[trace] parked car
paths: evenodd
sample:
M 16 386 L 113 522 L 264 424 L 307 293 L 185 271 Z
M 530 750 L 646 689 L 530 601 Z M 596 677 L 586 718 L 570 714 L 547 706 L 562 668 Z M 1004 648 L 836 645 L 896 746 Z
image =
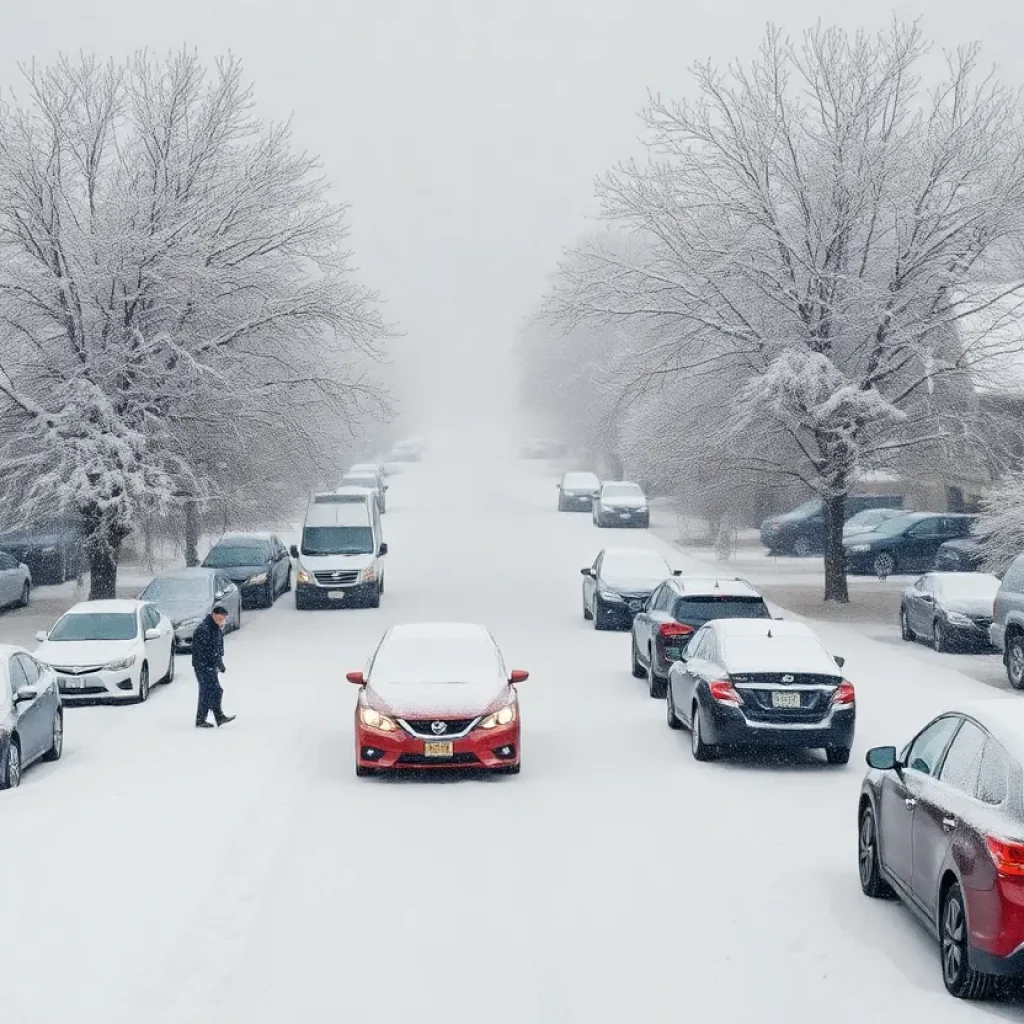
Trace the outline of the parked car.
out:
M 872 531 L 884 521 L 906 514 L 901 508 L 868 508 L 854 514 L 846 521 L 843 527 L 843 538 L 849 537 Z
M 844 539 L 844 547 L 847 569 L 851 574 L 875 574 L 882 578 L 899 573 L 919 572 L 931 569 L 940 546 L 947 541 L 968 536 L 977 517 L 972 515 L 917 512 L 887 520 L 871 532 Z
M 55 761 L 61 758 L 63 747 L 63 710 L 55 673 L 21 647 L 0 644 L 0 789 L 16 788 L 20 784 L 23 771 L 37 760 Z
M 667 578 L 673 575 L 673 571 L 663 556 L 657 550 L 644 548 L 606 548 L 599 553 L 592 566 L 581 569 L 583 579 L 582 590 L 583 616 L 585 620 L 593 620 L 595 629 L 604 630 L 617 626 L 624 629 L 644 606 L 655 589 Z
M 356 775 L 364 776 L 395 768 L 476 768 L 502 774 L 518 774 L 521 766 L 520 717 L 516 685 L 528 679 L 527 671 L 507 670 L 495 640 L 483 626 L 456 622 L 394 626 L 384 635 L 365 672 L 348 672 L 347 679 L 361 688 L 355 712 L 355 751 Z
M 700 761 L 711 760 L 737 747 L 803 749 L 824 748 L 829 764 L 840 765 L 848 763 L 855 730 L 855 693 L 853 685 L 840 675 L 844 659 L 831 657 L 816 635 L 803 623 L 776 620 L 730 619 L 709 622 L 695 633 L 680 658 L 669 669 L 667 700 L 667 723 L 671 729 L 689 728 L 693 757 Z
M 569 472 L 564 474 L 558 485 L 558 511 L 592 511 L 595 499 L 599 494 L 601 485 L 597 476 L 590 472 Z
M 760 529 L 762 542 L 772 555 L 786 555 L 791 554 L 803 557 L 823 552 L 825 539 L 823 503 L 821 498 L 814 498 L 803 503 L 787 513 L 769 518 L 763 521 Z M 845 515 L 847 523 L 855 515 L 869 509 L 902 509 L 903 499 L 898 496 L 849 495 L 845 503 Z
M 87 566 L 84 537 L 79 524 L 71 520 L 57 520 L 0 535 L 0 549 L 8 553 L 16 560 L 28 566 L 34 585 L 58 584 L 77 577 Z
M 1024 977 L 1024 813 L 1021 753 L 1024 749 L 1024 708 L 1016 698 L 1000 698 L 968 704 L 932 719 L 898 755 L 894 746 L 872 748 L 867 754 L 868 769 L 863 783 L 858 806 L 860 885 L 866 896 L 887 897 L 895 893 L 939 943 L 941 971 L 946 989 L 957 998 L 980 999 L 991 993 L 996 976 Z
M 680 577 L 666 579 L 653 593 L 642 609 L 634 617 L 632 625 L 632 673 L 635 678 L 647 678 L 651 698 L 665 698 L 670 667 L 679 658 L 689 639 L 697 630 L 711 620 L 733 618 L 772 618 L 762 597 L 747 581 L 737 578 L 732 579 Z
M 7 552 L 0 551 L 0 607 L 27 606 L 31 598 L 32 578 L 30 570 L 27 565 L 19 561 Z
M 990 630 L 990 639 L 994 647 L 1001 652 L 1010 685 L 1016 689 L 1024 689 L 1024 554 L 1020 554 L 1010 565 L 1003 577 L 993 605 L 993 620 Z
M 33 657 L 55 670 L 63 702 L 145 702 L 150 694 L 152 679 L 165 684 L 172 682 L 175 674 L 173 647 L 174 632 L 169 619 L 148 602 L 136 600 L 81 601 L 68 610 L 49 632 L 39 632 L 36 637 L 40 644 Z
M 272 533 L 238 533 L 224 535 L 210 550 L 203 561 L 202 567 L 218 570 L 240 589 L 243 607 L 271 608 L 278 596 L 291 590 L 291 559 L 281 540 Z
M 362 488 L 372 492 L 376 503 L 381 514 L 386 513 L 386 492 L 388 487 L 377 473 L 366 473 L 349 470 L 342 478 L 339 489 L 352 488 Z
M 195 629 L 209 614 L 215 605 L 221 605 L 228 611 L 228 617 L 224 627 L 224 632 L 230 632 L 241 628 L 242 597 L 239 587 L 220 571 L 207 568 L 195 567 L 168 571 L 156 576 L 139 595 L 139 599 L 151 603 L 171 621 L 174 632 L 176 650 L 190 650 Z
M 613 481 L 603 483 L 597 497 L 593 503 L 593 523 L 599 527 L 619 527 L 628 526 L 648 528 L 650 523 L 649 509 L 646 496 L 638 484 L 630 482 Z
M 944 542 L 937 551 L 934 567 L 935 571 L 954 572 L 973 572 L 983 569 L 984 557 L 980 543 L 974 538 L 968 537 Z
M 928 572 L 904 591 L 901 601 L 900 622 L 902 638 L 906 641 L 925 639 L 938 651 L 962 651 L 990 645 L 989 630 L 992 623 L 993 603 L 1000 586 L 1000 580 L 991 574 L 959 572 Z

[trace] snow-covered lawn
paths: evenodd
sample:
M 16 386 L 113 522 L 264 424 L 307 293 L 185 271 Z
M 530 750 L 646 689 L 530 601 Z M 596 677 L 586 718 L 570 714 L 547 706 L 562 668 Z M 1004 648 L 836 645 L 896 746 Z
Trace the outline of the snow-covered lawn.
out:
M 902 908 L 862 897 L 856 873 L 856 802 L 867 746 L 904 740 L 935 711 L 988 691 L 955 669 L 838 625 L 819 630 L 859 689 L 858 736 L 851 766 L 829 769 L 818 756 L 696 764 L 685 736 L 665 728 L 664 707 L 630 676 L 628 633 L 597 633 L 582 619 L 579 569 L 608 543 L 660 547 L 678 568 L 696 567 L 649 532 L 595 530 L 588 515 L 557 514 L 552 472 L 542 464 L 505 461 L 489 439 L 440 438 L 425 461 L 394 479 L 383 527 L 391 550 L 382 609 L 298 613 L 287 596 L 270 611 L 248 613 L 242 631 L 227 640 L 226 708 L 239 719 L 221 731 L 193 729 L 194 685 L 183 658 L 177 681 L 140 707 L 70 709 L 65 760 L 28 771 L 21 790 L 0 795 L 4 848 L 0 878 L 0 945 L 14 956 L 3 976 L 3 1016 L 11 1021 L 200 1024 L 417 1020 L 420 1024 L 716 1021 L 934 1022 L 1024 1018 L 1018 1005 L 971 1006 L 954 1001 L 942 989 L 937 949 Z M 510 666 L 532 671 L 522 687 L 524 768 L 517 779 L 356 780 L 352 765 L 352 688 L 344 671 L 361 667 L 389 623 L 432 619 L 481 620 L 493 630 Z

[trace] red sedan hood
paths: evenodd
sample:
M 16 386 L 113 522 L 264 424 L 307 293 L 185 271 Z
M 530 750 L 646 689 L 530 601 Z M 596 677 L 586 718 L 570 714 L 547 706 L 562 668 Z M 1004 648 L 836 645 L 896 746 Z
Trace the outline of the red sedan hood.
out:
M 513 691 L 507 682 L 499 679 L 466 683 L 388 683 L 375 685 L 371 679 L 365 690 L 365 702 L 377 711 L 399 718 L 449 717 L 453 718 L 472 717 L 489 713 L 509 702 Z

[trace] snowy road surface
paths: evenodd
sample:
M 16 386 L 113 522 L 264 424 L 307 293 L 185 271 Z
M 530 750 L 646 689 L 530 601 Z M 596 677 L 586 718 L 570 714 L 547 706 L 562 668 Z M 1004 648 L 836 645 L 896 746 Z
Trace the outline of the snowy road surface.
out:
M 0 946 L 6 953 L 0 999 L 4 1021 L 170 1024 L 409 1021 L 419 1024 L 715 1021 L 876 1022 L 1024 1019 L 1020 1003 L 960 1004 L 943 992 L 936 947 L 901 907 L 863 898 L 856 875 L 855 808 L 866 747 L 903 740 L 931 715 L 955 701 L 992 692 L 972 679 L 835 626 L 821 631 L 859 689 L 858 741 L 850 767 L 832 770 L 812 756 L 777 763 L 694 763 L 686 735 L 666 729 L 663 709 L 628 672 L 628 633 L 596 633 L 581 617 L 579 571 L 603 544 L 660 544 L 648 533 L 595 531 L 588 516 L 556 513 L 554 480 L 542 464 L 509 462 L 490 445 L 439 439 L 426 461 L 393 478 L 385 529 L 390 548 L 382 609 L 298 613 L 289 597 L 269 611 L 249 614 L 242 632 L 227 639 L 226 706 L 239 720 L 221 731 L 193 729 L 194 685 L 182 658 L 177 681 L 140 707 L 69 709 L 65 760 L 28 771 L 21 789 L 1 798 Z M 357 781 L 352 766 L 352 709 L 356 694 L 343 672 L 362 666 L 388 623 L 432 619 L 473 619 L 491 626 L 511 666 L 532 671 L 522 687 L 524 765 L 521 777 L 490 780 Z

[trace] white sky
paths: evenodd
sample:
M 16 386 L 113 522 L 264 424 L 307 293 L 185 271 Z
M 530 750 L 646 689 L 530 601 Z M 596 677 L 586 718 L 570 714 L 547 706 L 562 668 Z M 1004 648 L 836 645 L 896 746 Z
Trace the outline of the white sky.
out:
M 518 320 L 538 296 L 562 246 L 572 241 L 591 207 L 592 178 L 634 147 L 639 127 L 634 116 L 648 88 L 679 96 L 689 88 L 687 68 L 695 58 L 750 58 L 769 18 L 796 33 L 819 19 L 851 27 L 880 28 L 896 13 L 905 20 L 925 12 L 924 29 L 943 47 L 978 38 L 1008 81 L 1024 80 L 1019 54 L 1024 32 L 1024 8 L 1007 0 L 933 0 L 915 5 L 881 0 L 789 0 L 785 2 L 674 0 L 304 0 L 5 0 L 0 35 L 0 82 L 15 83 L 17 62 L 83 49 L 117 56 L 143 46 L 164 50 L 188 42 L 210 56 L 230 50 L 244 59 L 261 109 L 274 118 L 293 114 L 298 141 L 321 155 L 340 195 L 352 203 L 353 246 L 366 278 L 389 298 L 389 311 L 409 333 L 395 355 L 424 389 L 441 374 L 490 398 L 513 387 L 499 354 L 507 352 Z

